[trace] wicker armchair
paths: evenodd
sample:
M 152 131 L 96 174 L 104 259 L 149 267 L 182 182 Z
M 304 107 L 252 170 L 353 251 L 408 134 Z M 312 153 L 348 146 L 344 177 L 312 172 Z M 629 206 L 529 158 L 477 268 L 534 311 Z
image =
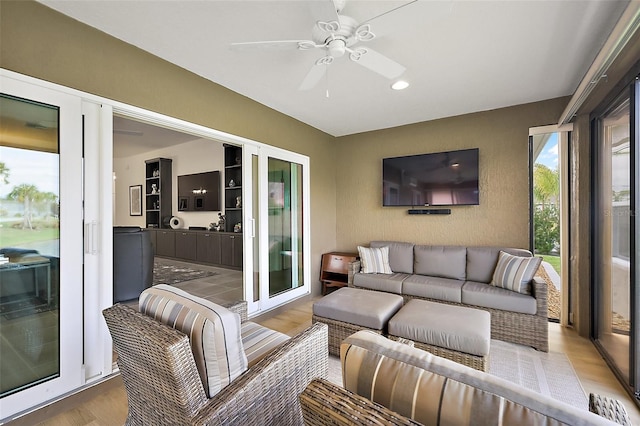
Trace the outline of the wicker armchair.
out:
M 328 369 L 327 328 L 321 324 L 316 324 L 279 346 L 213 397 L 208 399 L 198 372 L 190 345 L 186 335 L 124 305 L 117 304 L 103 311 L 118 357 L 118 364 L 127 392 L 129 408 L 126 425 L 172 424 L 177 425 L 293 425 L 303 424 L 298 396 L 315 377 L 326 378 Z M 242 321 L 246 320 L 246 301 L 227 308 L 241 314 Z
M 421 425 L 416 422 L 390 410 L 381 405 L 322 379 L 314 379 L 299 397 L 306 426 L 375 425 Z M 604 418 L 620 425 L 631 426 L 631 422 L 626 411 L 619 401 L 609 398 L 590 394 L 590 411 Z

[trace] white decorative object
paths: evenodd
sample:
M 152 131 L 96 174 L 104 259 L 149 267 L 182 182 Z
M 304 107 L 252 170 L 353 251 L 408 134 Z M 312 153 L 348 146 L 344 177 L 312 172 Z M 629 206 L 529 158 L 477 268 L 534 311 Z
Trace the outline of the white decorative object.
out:
M 170 227 L 173 229 L 178 229 L 182 228 L 183 224 L 183 220 L 180 218 L 175 216 L 170 219 Z

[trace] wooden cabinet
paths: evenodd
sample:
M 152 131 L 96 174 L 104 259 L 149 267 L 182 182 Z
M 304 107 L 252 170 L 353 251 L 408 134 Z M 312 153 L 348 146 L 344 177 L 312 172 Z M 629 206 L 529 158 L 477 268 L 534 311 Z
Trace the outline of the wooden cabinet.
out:
M 152 241 L 154 245 L 154 252 L 157 256 L 173 258 L 185 261 L 200 263 L 224 267 L 231 269 L 242 269 L 243 263 L 243 239 L 241 233 L 211 232 L 195 230 L 152 229 Z
M 197 253 L 196 248 L 197 236 L 194 232 L 180 231 L 176 231 L 175 234 L 175 257 L 180 259 L 191 260 L 196 260 Z
M 156 233 L 156 239 L 157 245 L 156 254 L 159 256 L 171 257 L 175 257 L 175 232 L 172 230 L 158 230 Z
M 157 158 L 145 161 L 145 202 L 146 224 L 147 228 L 167 228 L 169 220 L 172 215 L 172 160 L 164 158 Z
M 320 278 L 322 285 L 322 295 L 325 295 L 328 288 L 338 288 L 346 286 L 348 281 L 348 264 L 358 259 L 358 255 L 355 253 L 331 252 L 322 255 Z
M 220 234 L 221 254 L 221 265 L 237 268 L 242 268 L 243 256 L 243 240 L 241 234 L 234 235 L 232 234 Z
M 234 232 L 234 227 L 238 224 L 242 222 L 242 148 L 237 146 L 225 144 L 224 149 L 225 178 L 224 185 L 225 209 L 225 232 Z
M 207 232 L 205 233 L 198 233 L 196 243 L 196 260 L 199 262 L 217 264 L 221 264 L 220 235 L 212 232 Z

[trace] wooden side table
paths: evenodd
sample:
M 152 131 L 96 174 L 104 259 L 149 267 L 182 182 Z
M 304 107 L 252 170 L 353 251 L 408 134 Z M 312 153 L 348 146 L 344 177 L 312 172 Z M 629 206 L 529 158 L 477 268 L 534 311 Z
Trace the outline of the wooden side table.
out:
M 355 261 L 358 257 L 357 253 L 331 252 L 322 255 L 322 260 L 320 274 L 320 280 L 322 284 L 322 295 L 326 294 L 328 288 L 338 288 L 347 286 L 348 276 L 348 269 L 349 263 Z

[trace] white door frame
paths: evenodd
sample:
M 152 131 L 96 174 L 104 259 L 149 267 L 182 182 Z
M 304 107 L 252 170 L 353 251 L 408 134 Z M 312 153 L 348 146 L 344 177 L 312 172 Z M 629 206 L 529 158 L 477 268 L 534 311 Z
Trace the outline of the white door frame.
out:
M 259 200 L 260 241 L 262 242 L 260 250 L 260 309 L 264 312 L 300 297 L 310 294 L 311 283 L 310 278 L 310 198 L 310 176 L 309 157 L 273 147 L 261 147 L 259 158 Z M 302 201 L 303 221 L 302 225 L 303 233 L 303 285 L 271 297 L 269 293 L 269 245 L 265 243 L 269 240 L 268 182 L 268 158 L 274 158 L 302 165 L 302 185 L 303 197 Z
M 553 133 L 558 133 L 558 161 L 560 197 L 560 245 L 561 249 L 560 256 L 561 268 L 560 279 L 562 284 L 561 295 L 560 324 L 566 326 L 571 323 L 570 318 L 569 293 L 570 289 L 569 276 L 569 255 L 567 250 L 570 246 L 569 235 L 569 171 L 566 163 L 568 159 L 569 151 L 569 144 L 568 133 L 573 130 L 573 123 L 561 125 L 552 125 L 529 128 L 529 136 Z
M 21 78 L 15 78 L 3 72 L 0 76 L 0 91 L 9 95 L 53 105 L 59 106 L 60 204 L 60 275 L 59 296 L 60 330 L 59 338 L 60 376 L 16 393 L 0 399 L 0 408 L 1 418 L 8 418 L 78 388 L 85 383 L 82 374 L 83 344 L 82 297 L 83 281 L 82 264 L 83 260 L 82 183 L 82 141 L 81 98 L 43 85 L 25 81 Z

